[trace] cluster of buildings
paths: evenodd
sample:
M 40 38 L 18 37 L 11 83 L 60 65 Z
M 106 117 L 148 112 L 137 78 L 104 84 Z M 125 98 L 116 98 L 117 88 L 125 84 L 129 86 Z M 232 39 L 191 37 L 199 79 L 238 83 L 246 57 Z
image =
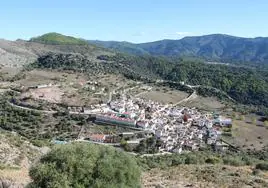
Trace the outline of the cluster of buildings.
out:
M 132 129 L 148 131 L 163 142 L 159 150 L 162 151 L 176 152 L 180 153 L 184 150 L 196 150 L 206 145 L 219 145 L 222 127 L 230 127 L 232 123 L 231 119 L 227 119 L 216 114 L 208 113 L 203 114 L 194 108 L 179 107 L 175 107 L 169 104 L 161 104 L 157 102 L 144 100 L 139 98 L 133 98 L 124 96 L 119 99 L 113 101 L 106 105 L 103 105 L 99 110 L 101 113 L 96 114 L 96 118 L 95 122 L 101 124 L 105 124 L 128 127 Z

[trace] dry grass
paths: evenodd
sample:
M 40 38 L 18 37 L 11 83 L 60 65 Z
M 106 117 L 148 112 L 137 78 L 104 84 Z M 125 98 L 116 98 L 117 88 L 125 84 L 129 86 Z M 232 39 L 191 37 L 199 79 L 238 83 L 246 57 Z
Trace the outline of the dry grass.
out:
M 260 150 L 264 147 L 262 146 L 268 145 L 268 130 L 266 127 L 260 126 L 255 125 L 257 124 L 252 123 L 248 123 L 244 120 L 234 120 L 233 122 L 233 126 L 232 131 L 233 137 L 229 140 L 236 145 L 241 147 L 243 149 Z
M 18 72 L 22 69 L 21 68 L 11 67 L 1 67 L 0 70 L 0 74 L 6 78 L 8 78 L 14 76 L 18 73 L 20 73 Z
M 5 170 L 0 170 L 0 178 L 4 179 L 9 180 L 14 183 L 22 185 L 27 185 L 30 181 L 31 183 L 31 178 L 29 177 L 28 170 L 26 169 L 21 169 L 17 170 L 11 169 L 3 169 Z
M 55 83 L 55 84 L 60 82 L 67 85 L 70 85 L 70 83 L 75 83 L 79 84 L 80 82 L 84 82 L 87 80 L 86 79 L 83 75 L 79 74 L 66 73 L 54 71 L 37 70 L 33 70 L 26 73 L 26 78 L 22 79 L 16 82 L 24 86 L 34 86 L 44 84 Z
M 233 188 L 259 187 L 259 188 L 263 187 L 268 186 L 267 180 L 263 174 L 257 176 L 253 176 L 251 167 L 241 167 L 219 166 L 213 166 L 205 165 L 201 166 L 195 165 L 180 165 L 180 166 L 167 169 L 153 169 L 145 173 L 144 174 L 142 179 L 144 187 L 147 188 L 166 187 L 170 188 L 191 187 L 197 188 L 201 187 L 208 188 L 212 188 L 216 187 L 221 188 L 233 187 Z
M 208 111 L 221 110 L 226 106 L 217 99 L 218 98 L 212 97 L 206 97 L 198 96 L 198 97 L 185 103 L 182 104 L 189 107 L 195 107 L 199 109 Z
M 154 88 L 154 90 L 147 92 L 145 92 L 138 97 L 144 98 L 148 100 L 159 101 L 157 102 L 166 103 L 176 103 L 187 97 L 188 95 L 190 95 L 185 92 L 180 91 L 176 90 L 172 91 L 166 91 L 162 89 L 156 90 Z

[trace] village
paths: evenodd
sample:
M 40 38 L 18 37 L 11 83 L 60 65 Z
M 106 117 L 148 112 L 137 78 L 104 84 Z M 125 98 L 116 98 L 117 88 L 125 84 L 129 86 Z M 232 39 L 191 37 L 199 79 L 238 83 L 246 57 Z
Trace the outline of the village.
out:
M 141 98 L 137 98 L 127 97 L 126 95 L 122 95 L 122 97 L 107 104 L 101 105 L 96 109 L 98 112 L 95 117 L 94 122 L 101 125 L 105 124 L 109 125 L 127 127 L 133 130 L 133 132 L 127 134 L 132 135 L 136 132 L 146 132 L 147 137 L 153 136 L 162 141 L 160 148 L 158 148 L 160 152 L 175 152 L 180 153 L 185 150 L 189 151 L 198 149 L 207 145 L 211 145 L 218 150 L 222 150 L 228 148 L 228 145 L 221 141 L 222 128 L 231 128 L 232 124 L 232 120 L 228 118 L 225 118 L 215 113 L 201 113 L 195 108 L 179 107 L 168 104 L 161 104 L 157 102 L 145 100 Z M 90 135 L 87 139 L 95 142 L 108 143 L 112 142 L 111 135 L 97 135 Z M 137 140 L 128 140 L 128 144 L 138 144 L 140 140 L 147 138 L 145 137 Z
M 119 127 L 125 129 L 114 133 L 89 131 L 86 128 L 82 127 L 79 134 L 76 139 L 67 141 L 56 138 L 52 141 L 57 144 L 63 144 L 75 141 L 92 142 L 98 144 L 104 144 L 116 146 L 120 146 L 123 140 L 129 145 L 136 146 L 142 141 L 152 137 L 162 143 L 155 149 L 159 152 L 170 152 L 181 153 L 185 151 L 192 151 L 209 146 L 216 150 L 223 150 L 228 148 L 228 144 L 222 141 L 221 136 L 224 130 L 230 131 L 232 126 L 232 119 L 223 117 L 219 114 L 206 111 L 201 111 L 194 107 L 181 106 L 179 101 L 175 104 L 169 103 L 163 103 L 140 97 L 141 94 L 150 91 L 152 88 L 146 85 L 138 85 L 134 87 L 120 90 L 113 90 L 106 94 L 108 100 L 101 103 L 97 103 L 85 106 L 68 106 L 67 110 L 70 114 L 83 115 L 88 115 L 87 123 L 102 127 L 102 126 Z M 54 84 L 45 84 L 43 85 L 32 86 L 26 91 L 30 90 L 32 97 L 35 92 L 39 92 L 36 97 L 43 101 L 49 95 L 44 91 L 50 91 L 53 87 L 55 92 L 60 85 Z M 24 103 L 17 104 L 15 100 L 10 101 L 12 105 L 20 108 L 27 109 L 28 107 Z M 87 85 L 95 90 L 100 85 L 96 82 L 88 82 Z M 133 96 L 129 91 L 137 87 L 141 88 L 141 92 Z M 180 101 L 184 101 L 195 95 L 195 91 L 188 96 Z M 57 113 L 57 111 L 40 110 L 40 112 L 49 113 Z M 19 106 L 23 104 L 25 106 Z

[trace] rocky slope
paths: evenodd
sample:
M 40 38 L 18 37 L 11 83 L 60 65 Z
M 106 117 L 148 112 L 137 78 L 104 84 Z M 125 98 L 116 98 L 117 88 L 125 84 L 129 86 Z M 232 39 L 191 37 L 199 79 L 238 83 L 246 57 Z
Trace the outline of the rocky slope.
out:
M 48 152 L 49 148 L 45 147 L 41 148 L 34 146 L 24 138 L 14 133 L 11 133 L 0 131 L 0 188 L 21 188 L 28 184 L 31 180 L 28 174 L 28 171 L 31 165 L 37 160 L 38 160 L 40 156 Z
M 87 56 L 95 60 L 97 56 L 102 55 L 108 54 L 108 55 L 113 53 L 108 50 L 94 45 L 61 45 L 43 44 L 35 42 L 30 42 L 21 40 L 15 41 L 9 41 L 1 39 L 0 42 L 0 67 L 20 67 L 26 64 L 32 63 L 37 60 L 37 58 L 50 52 L 57 53 L 73 53 L 71 54 L 79 53 Z

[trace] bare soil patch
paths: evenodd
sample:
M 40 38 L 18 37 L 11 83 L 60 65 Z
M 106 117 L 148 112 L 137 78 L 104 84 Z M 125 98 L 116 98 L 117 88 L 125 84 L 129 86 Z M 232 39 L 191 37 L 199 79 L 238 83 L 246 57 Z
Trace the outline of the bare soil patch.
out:
M 35 89 L 31 89 L 27 92 L 22 94 L 22 97 L 30 97 L 34 99 L 38 99 L 45 100 L 51 103 L 60 103 L 62 99 L 62 96 L 64 93 L 61 89 L 55 86 L 50 87 Z

